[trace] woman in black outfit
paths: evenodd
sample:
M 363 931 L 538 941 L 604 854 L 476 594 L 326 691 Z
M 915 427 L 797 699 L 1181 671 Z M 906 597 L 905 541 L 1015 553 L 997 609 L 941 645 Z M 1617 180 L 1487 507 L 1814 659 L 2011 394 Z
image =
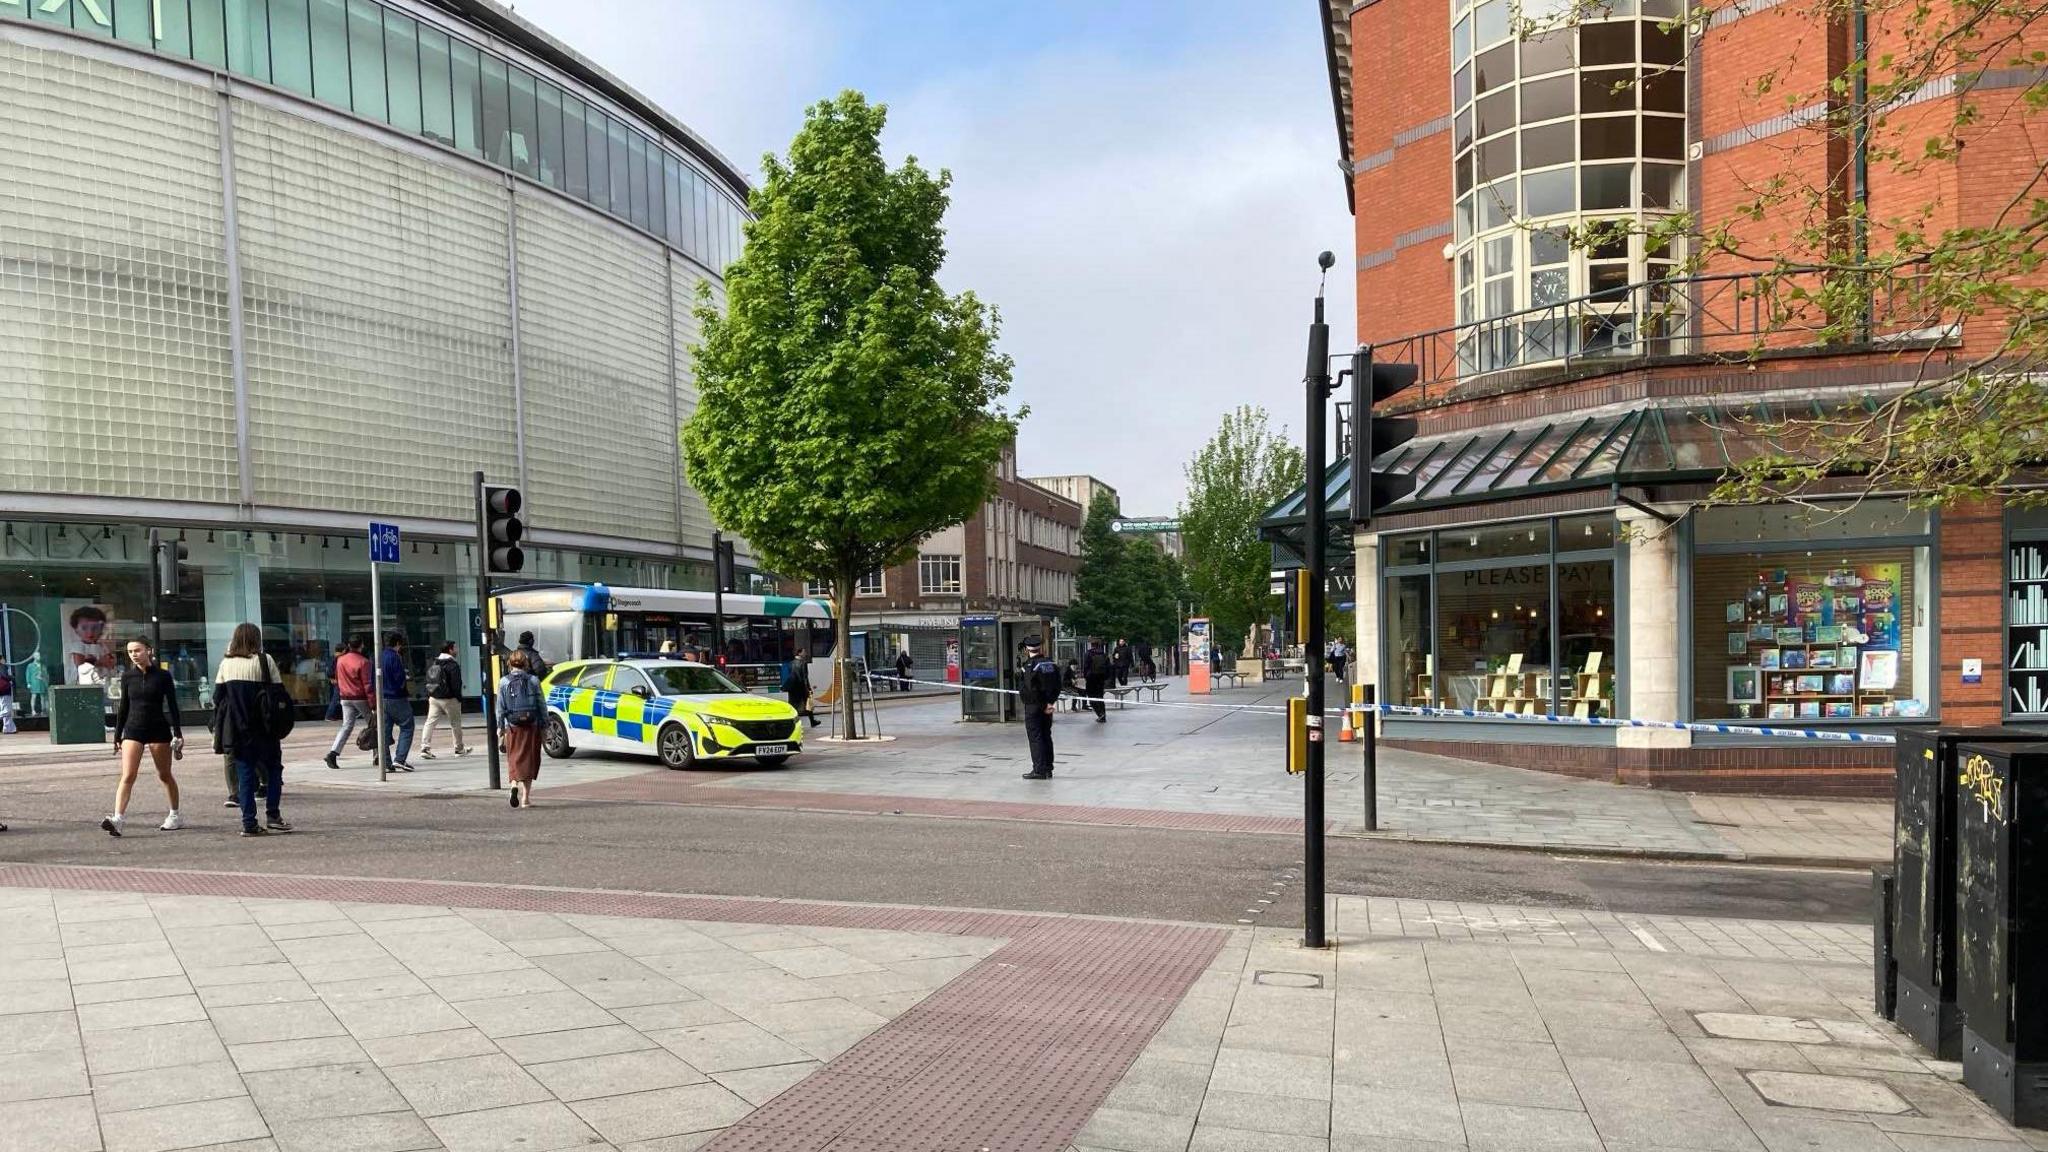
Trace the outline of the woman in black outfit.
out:
M 159 666 L 148 644 L 139 639 L 129 642 L 114 725 L 117 740 L 116 753 L 122 767 L 112 815 L 102 820 L 101 828 L 117 838 L 122 835 L 124 819 L 145 749 L 149 751 L 167 796 L 169 811 L 160 830 L 178 830 L 184 826 L 178 810 L 179 790 L 171 768 L 174 753 L 182 754 L 182 731 L 177 707 L 175 682 L 170 672 Z

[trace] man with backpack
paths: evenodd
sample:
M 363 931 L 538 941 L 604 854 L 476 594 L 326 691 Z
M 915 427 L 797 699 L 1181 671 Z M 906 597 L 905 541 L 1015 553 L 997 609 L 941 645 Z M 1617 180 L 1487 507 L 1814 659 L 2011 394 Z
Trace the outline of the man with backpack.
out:
M 463 742 L 462 697 L 463 693 L 462 674 L 455 642 L 445 642 L 429 667 L 426 678 L 428 717 L 421 739 L 421 755 L 423 759 L 435 759 L 432 744 L 435 733 L 444 720 L 453 731 L 454 755 L 461 756 L 469 753 Z

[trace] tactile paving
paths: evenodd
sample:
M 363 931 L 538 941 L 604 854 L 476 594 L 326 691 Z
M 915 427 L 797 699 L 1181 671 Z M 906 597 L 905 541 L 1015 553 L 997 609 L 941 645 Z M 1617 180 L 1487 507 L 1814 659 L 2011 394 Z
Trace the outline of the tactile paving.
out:
M 652 893 L 627 893 L 454 882 L 0 864 L 0 886 L 273 899 L 339 901 L 677 920 L 957 934 L 1008 941 L 985 959 L 703 1146 L 712 1152 L 1062 1152 L 1224 944 L 1222 929 L 1053 916 Z

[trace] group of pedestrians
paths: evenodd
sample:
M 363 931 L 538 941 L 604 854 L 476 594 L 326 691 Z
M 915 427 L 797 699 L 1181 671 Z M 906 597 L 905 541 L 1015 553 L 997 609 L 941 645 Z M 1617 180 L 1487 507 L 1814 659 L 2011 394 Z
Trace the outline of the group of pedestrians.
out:
M 276 662 L 263 652 L 261 630 L 246 621 L 236 627 L 213 679 L 211 723 L 213 750 L 223 758 L 232 795 L 226 806 L 240 808 L 244 838 L 295 830 L 282 816 L 281 741 L 290 731 L 292 705 Z M 121 837 L 143 758 L 148 756 L 164 789 L 169 811 L 158 829 L 172 832 L 185 827 L 173 762 L 182 760 L 185 744 L 174 679 L 147 642 L 137 638 L 127 645 L 114 727 L 115 754 L 120 765 L 113 812 L 99 823 L 113 837 Z M 264 819 L 258 823 L 257 799 L 264 800 Z

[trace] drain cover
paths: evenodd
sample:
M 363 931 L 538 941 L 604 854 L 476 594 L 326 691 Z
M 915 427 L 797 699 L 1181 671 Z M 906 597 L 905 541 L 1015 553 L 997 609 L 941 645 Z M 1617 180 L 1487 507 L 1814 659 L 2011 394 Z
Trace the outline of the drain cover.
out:
M 1776 1071 L 1749 1071 L 1744 1076 L 1763 1099 L 1776 1105 L 1831 1111 L 1899 1115 L 1911 1112 L 1911 1106 L 1885 1084 L 1868 1078 Z

